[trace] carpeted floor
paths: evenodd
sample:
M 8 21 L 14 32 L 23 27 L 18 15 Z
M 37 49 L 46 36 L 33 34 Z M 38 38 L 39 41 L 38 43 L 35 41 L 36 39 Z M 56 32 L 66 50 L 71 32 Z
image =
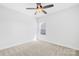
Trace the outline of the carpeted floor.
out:
M 76 56 L 77 54 L 76 53 L 77 51 L 73 49 L 68 48 L 57 45 L 49 43 L 45 41 L 33 41 L 31 42 L 17 46 L 5 49 L 0 51 L 0 56 Z

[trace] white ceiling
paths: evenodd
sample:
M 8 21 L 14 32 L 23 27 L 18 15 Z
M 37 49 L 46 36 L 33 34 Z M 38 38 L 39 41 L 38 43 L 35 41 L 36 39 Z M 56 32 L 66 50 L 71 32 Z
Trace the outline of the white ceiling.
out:
M 40 17 L 46 15 L 42 13 L 38 13 L 37 15 L 34 15 L 35 10 L 27 10 L 24 8 L 31 7 L 36 7 L 36 4 L 32 3 L 4 3 L 0 4 L 8 8 L 15 10 L 19 12 L 21 12 L 28 15 L 32 17 Z M 48 14 L 56 12 L 63 9 L 68 8 L 72 6 L 76 5 L 78 4 L 72 3 L 53 3 L 54 5 L 54 7 L 46 9 L 46 10 Z M 42 5 L 48 5 L 50 3 L 42 3 Z

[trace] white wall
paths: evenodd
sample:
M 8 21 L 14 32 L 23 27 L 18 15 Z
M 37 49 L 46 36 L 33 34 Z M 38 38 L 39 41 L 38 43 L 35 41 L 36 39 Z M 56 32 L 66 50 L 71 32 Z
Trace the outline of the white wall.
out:
M 34 35 L 35 33 L 34 34 L 35 28 L 35 24 L 36 26 L 35 22 L 36 23 L 34 18 L 28 16 L 24 14 L 17 12 L 13 10 L 11 10 L 0 5 L 0 49 L 6 48 L 9 47 L 16 45 L 21 44 L 25 42 L 25 43 L 30 41 L 34 39 Z
M 47 24 L 47 39 L 46 40 L 50 42 L 58 44 L 64 46 L 76 49 L 79 49 L 79 5 L 75 6 L 74 6 L 64 10 L 54 13 L 53 12 L 50 16 L 49 14 L 44 18 L 41 19 L 44 20 L 45 20 Z

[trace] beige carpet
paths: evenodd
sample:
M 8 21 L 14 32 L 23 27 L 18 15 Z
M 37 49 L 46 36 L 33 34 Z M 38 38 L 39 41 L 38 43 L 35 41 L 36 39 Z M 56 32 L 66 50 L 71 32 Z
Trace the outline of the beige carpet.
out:
M 24 44 L 14 47 L 13 47 L 6 49 L 0 51 L 0 56 L 73 56 L 78 55 L 76 53 L 77 51 L 73 49 L 68 48 L 57 45 L 49 43 L 45 41 L 34 41 L 32 42 L 31 42 Z

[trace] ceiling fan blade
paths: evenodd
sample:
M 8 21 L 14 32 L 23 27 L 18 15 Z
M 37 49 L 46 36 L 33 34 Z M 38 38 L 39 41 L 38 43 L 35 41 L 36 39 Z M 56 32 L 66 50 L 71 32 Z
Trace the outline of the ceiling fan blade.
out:
M 45 14 L 46 14 L 48 13 L 44 10 L 41 11 Z
M 37 8 L 25 8 L 31 10 L 32 10 Z
M 52 4 L 44 6 L 43 7 L 44 9 L 49 8 L 55 6 Z

